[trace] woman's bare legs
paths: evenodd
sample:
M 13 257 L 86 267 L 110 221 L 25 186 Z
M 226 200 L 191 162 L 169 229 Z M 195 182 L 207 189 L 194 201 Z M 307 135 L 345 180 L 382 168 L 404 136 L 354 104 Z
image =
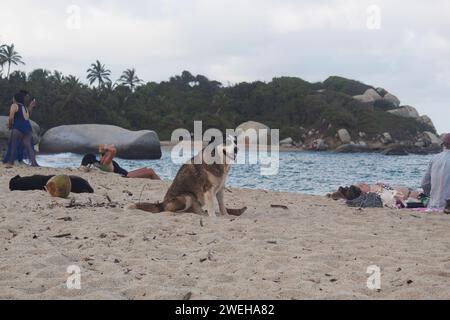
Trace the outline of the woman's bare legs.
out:
M 161 180 L 161 178 L 157 175 L 153 169 L 145 168 L 144 168 L 130 172 L 129 173 L 127 177 L 130 178 L 143 178 L 155 180 Z

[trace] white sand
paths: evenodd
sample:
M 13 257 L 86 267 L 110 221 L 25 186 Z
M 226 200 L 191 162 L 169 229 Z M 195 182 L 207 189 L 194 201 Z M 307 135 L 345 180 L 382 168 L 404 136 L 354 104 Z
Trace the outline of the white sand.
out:
M 224 218 L 211 219 L 190 214 L 176 215 L 160 214 L 152 215 L 144 212 L 124 210 L 125 206 L 139 200 L 141 191 L 146 185 L 142 200 L 158 201 L 162 198 L 169 184 L 155 181 L 125 179 L 112 174 L 93 173 L 85 174 L 77 171 L 21 168 L 9 169 L 0 168 L 0 299 L 181 299 L 192 292 L 192 299 L 352 299 L 446 299 L 450 298 L 450 216 L 439 214 L 423 214 L 383 209 L 358 210 L 346 208 L 343 204 L 320 197 L 249 190 L 233 190 L 225 195 L 229 207 L 248 206 L 249 210 L 244 216 L 236 219 Z M 9 192 L 8 180 L 19 173 L 23 175 L 64 173 L 80 175 L 89 180 L 96 191 L 96 195 L 72 195 L 77 204 L 85 204 L 82 208 L 66 208 L 71 200 L 52 199 L 44 192 Z M 81 266 L 81 290 L 68 290 L 66 286 L 66 268 L 71 265 Z M 367 267 L 377 265 L 382 269 L 381 291 L 367 289 Z M 270 208 L 273 203 L 289 206 L 288 210 Z M 119 206 L 110 208 L 106 195 Z M 62 234 L 71 234 L 64 238 L 53 238 Z M 61 220 L 68 217 L 73 221 Z

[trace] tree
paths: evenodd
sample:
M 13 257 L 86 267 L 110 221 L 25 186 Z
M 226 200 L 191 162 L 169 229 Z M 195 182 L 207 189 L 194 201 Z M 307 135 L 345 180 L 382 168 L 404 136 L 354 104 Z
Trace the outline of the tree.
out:
M 89 81 L 90 85 L 97 81 L 98 83 L 98 88 L 99 88 L 103 87 L 105 83 L 111 82 L 110 78 L 111 72 L 110 70 L 106 68 L 104 64 L 101 64 L 99 60 L 97 60 L 95 64 L 94 62 L 89 69 L 87 71 L 88 73 L 87 78 Z
M 0 79 L 1 79 L 3 71 L 3 67 L 6 62 L 6 61 L 5 57 L 4 52 L 6 45 L 2 44 L 4 45 L 0 45 Z
M 3 65 L 6 64 L 8 65 L 7 78 L 9 79 L 10 72 L 12 63 L 14 65 L 25 64 L 22 60 L 22 58 L 15 49 L 15 44 L 10 44 L 12 45 L 5 45 L 1 46 L 0 51 L 0 65 L 2 65 L 2 71 L 3 69 Z
M 118 82 L 123 85 L 130 87 L 131 90 L 134 91 L 134 88 L 138 85 L 142 83 L 142 81 L 136 74 L 136 72 L 134 68 L 132 69 L 128 69 L 124 71 L 122 75 L 119 79 Z

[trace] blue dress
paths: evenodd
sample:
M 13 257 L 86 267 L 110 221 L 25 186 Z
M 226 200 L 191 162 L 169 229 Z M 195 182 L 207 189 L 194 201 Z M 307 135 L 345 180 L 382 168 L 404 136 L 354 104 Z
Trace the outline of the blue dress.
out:
M 13 129 L 15 129 L 19 131 L 23 134 L 25 135 L 33 131 L 32 130 L 32 129 L 30 121 L 25 119 L 24 116 L 24 112 L 26 112 L 25 106 L 19 103 L 18 104 L 18 111 L 15 113 L 14 118 Z

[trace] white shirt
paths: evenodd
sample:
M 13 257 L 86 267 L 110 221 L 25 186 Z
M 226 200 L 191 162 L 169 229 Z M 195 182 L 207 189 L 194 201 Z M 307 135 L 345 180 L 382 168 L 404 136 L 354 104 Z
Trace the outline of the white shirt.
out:
M 450 149 L 444 149 L 444 151 L 438 155 L 433 158 L 430 163 L 426 174 L 422 182 L 422 187 L 425 193 L 430 195 L 429 208 L 445 208 L 447 200 L 450 200 Z

